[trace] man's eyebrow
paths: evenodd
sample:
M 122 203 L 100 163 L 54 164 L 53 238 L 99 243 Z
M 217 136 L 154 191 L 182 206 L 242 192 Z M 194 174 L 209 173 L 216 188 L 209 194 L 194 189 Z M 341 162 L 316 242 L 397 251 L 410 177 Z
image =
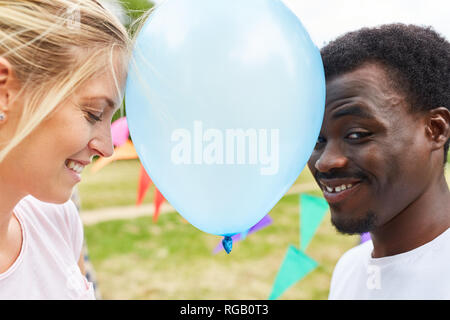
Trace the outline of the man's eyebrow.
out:
M 333 120 L 346 116 L 354 116 L 363 118 L 371 120 L 376 118 L 373 115 L 368 112 L 363 108 L 359 106 L 348 106 L 350 107 L 341 108 L 337 111 L 332 114 L 332 118 Z

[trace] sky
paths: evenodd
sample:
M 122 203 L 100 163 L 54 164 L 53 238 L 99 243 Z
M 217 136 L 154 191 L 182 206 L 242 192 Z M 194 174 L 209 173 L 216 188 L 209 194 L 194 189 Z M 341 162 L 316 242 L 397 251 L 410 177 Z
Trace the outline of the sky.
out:
M 282 0 L 299 18 L 303 25 L 307 30 L 312 40 L 319 48 L 328 42 L 349 31 L 356 30 L 363 27 L 367 27 L 396 22 L 409 23 L 413 24 L 431 26 L 448 40 L 450 41 L 450 0 L 331 0 Z M 156 4 L 168 0 L 152 0 Z
M 322 0 L 308 1 L 298 0 L 283 0 L 288 7 L 297 15 L 304 26 L 317 46 L 321 47 L 326 43 L 347 32 L 359 29 L 363 27 L 370 27 L 382 24 L 398 22 L 412 24 L 431 26 L 448 40 L 450 41 L 450 0 L 376 0 Z

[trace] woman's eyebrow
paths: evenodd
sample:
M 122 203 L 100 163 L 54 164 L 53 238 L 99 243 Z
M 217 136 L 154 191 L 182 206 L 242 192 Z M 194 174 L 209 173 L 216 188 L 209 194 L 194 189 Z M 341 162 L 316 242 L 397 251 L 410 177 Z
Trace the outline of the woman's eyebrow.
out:
M 110 98 L 105 96 L 96 96 L 92 97 L 87 97 L 83 99 L 83 100 L 87 101 L 91 103 L 95 101 L 103 101 L 107 103 L 107 105 L 113 109 L 117 108 L 116 107 L 116 103 Z

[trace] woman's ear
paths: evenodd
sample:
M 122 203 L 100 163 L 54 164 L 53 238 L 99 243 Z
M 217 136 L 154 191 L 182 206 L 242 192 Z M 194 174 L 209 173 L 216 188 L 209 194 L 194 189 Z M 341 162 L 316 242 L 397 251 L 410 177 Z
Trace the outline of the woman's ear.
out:
M 433 109 L 429 111 L 426 130 L 427 134 L 432 141 L 432 146 L 433 150 L 443 148 L 446 143 L 450 137 L 450 112 L 447 108 L 443 107 L 439 107 Z
M 18 91 L 18 82 L 14 74 L 12 66 L 8 60 L 3 57 L 0 57 L 0 123 L 3 123 L 7 120 L 9 111 L 10 111 L 12 102 L 14 99 Z
M 11 67 L 8 61 L 2 57 L 0 57 L 0 111 L 4 112 L 7 107 L 8 103 L 8 93 L 6 87 L 7 87 L 8 77 L 9 76 Z

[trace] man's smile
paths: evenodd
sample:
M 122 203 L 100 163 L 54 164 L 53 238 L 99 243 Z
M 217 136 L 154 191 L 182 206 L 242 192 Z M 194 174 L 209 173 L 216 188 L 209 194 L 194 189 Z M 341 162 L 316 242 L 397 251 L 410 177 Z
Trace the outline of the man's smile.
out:
M 344 200 L 351 196 L 360 189 L 362 180 L 348 179 L 337 179 L 325 180 L 321 179 L 319 181 L 325 198 L 328 203 L 331 204 L 343 201 Z

